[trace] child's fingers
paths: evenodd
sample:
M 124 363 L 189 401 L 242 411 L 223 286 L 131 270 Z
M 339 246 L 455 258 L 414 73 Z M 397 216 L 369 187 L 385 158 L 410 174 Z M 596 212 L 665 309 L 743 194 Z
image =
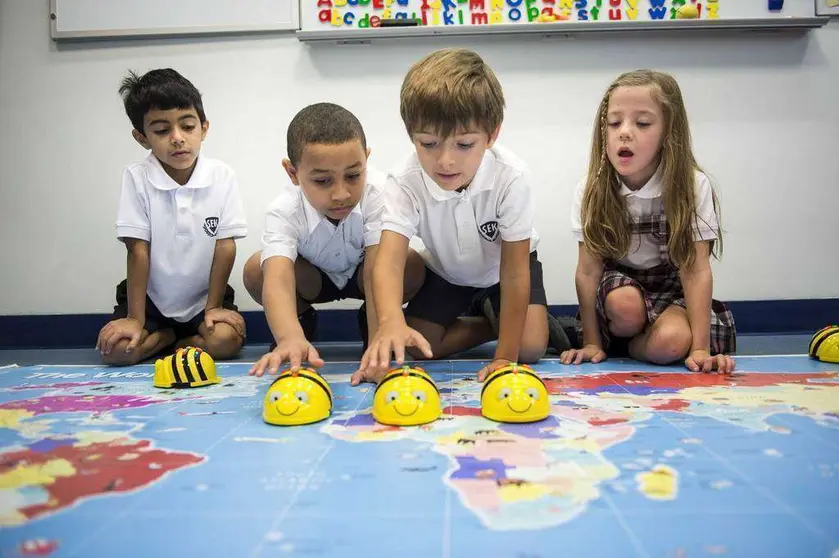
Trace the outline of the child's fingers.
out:
M 314 346 L 309 345 L 308 355 L 307 356 L 307 360 L 312 366 L 317 367 L 322 367 L 325 363 L 320 357 L 318 352 Z
M 689 356 L 685 361 L 685 366 L 690 370 L 695 372 L 699 370 L 699 368 L 696 362 L 692 356 Z
M 292 372 L 299 370 L 301 366 L 304 356 L 299 349 L 291 349 L 289 353 L 290 368 Z
M 141 332 L 137 332 L 132 335 L 128 344 L 126 347 L 126 352 L 131 352 L 136 349 L 139 345 L 141 336 Z
M 423 335 L 418 332 L 414 331 L 411 335 L 411 345 L 418 347 L 425 356 L 430 359 L 433 358 L 433 353 L 430 344 Z
M 273 375 L 278 373 L 280 367 L 290 356 L 288 350 L 282 349 L 284 350 L 276 351 L 270 354 L 269 359 L 269 373 Z
M 122 332 L 116 328 L 115 328 L 108 337 L 105 342 L 105 354 L 109 354 L 112 352 L 113 348 L 123 337 Z
M 270 359 L 269 355 L 263 355 L 251 369 L 248 374 L 260 377 L 264 374 L 266 366 L 268 365 Z
M 360 362 L 358 370 L 359 372 L 363 372 L 370 366 L 371 362 L 372 355 L 375 355 L 375 350 L 374 346 L 375 342 L 374 340 L 368 347 L 368 348 L 364 353 Z
M 575 355 L 574 364 L 577 365 L 581 364 L 584 361 L 585 353 L 583 350 L 578 350 Z
M 393 340 L 392 345 L 388 344 L 388 349 L 392 346 L 393 358 L 397 365 L 401 366 L 404 362 L 405 358 L 405 343 L 400 340 Z M 386 363 L 385 366 L 390 363 L 390 351 L 389 349 L 384 361 Z

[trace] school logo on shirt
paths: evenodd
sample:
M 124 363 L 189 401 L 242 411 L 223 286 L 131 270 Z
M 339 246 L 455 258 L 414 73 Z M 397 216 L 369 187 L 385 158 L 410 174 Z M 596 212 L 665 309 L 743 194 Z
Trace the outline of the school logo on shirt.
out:
M 211 237 L 215 237 L 217 234 L 219 221 L 219 217 L 209 217 L 205 219 L 203 229 L 206 234 Z
M 478 227 L 480 233 L 484 239 L 490 242 L 494 242 L 498 236 L 498 225 L 497 221 L 488 221 Z

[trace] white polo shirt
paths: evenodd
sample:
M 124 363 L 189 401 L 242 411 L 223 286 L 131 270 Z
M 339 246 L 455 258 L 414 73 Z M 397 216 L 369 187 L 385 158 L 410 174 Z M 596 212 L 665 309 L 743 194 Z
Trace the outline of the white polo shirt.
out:
M 384 174 L 368 166 L 364 192 L 359 202 L 348 215 L 336 225 L 313 207 L 300 187 L 287 183 L 271 203 L 266 214 L 262 243 L 261 264 L 271 257 L 280 256 L 295 261 L 298 255 L 326 273 L 338 288 L 344 288 L 363 258 L 365 248 L 379 243 L 384 205 L 383 198 Z
M 640 189 L 632 191 L 621 181 L 620 194 L 626 198 L 626 204 L 632 219 L 636 221 L 651 215 L 663 213 L 662 187 L 660 170 Z M 700 171 L 695 171 L 697 219 L 694 220 L 694 237 L 696 241 L 717 239 L 718 220 L 713 205 L 713 191 L 708 177 Z M 664 263 L 659 248 L 659 243 L 650 235 L 633 235 L 628 253 L 625 257 L 618 261 L 619 264 L 636 269 L 649 269 Z M 585 178 L 577 186 L 571 213 L 572 233 L 577 242 L 583 242 L 581 209 L 586 183 Z
M 150 241 L 150 264 L 147 294 L 162 314 L 177 321 L 187 322 L 205 308 L 216 241 L 227 238 L 244 238 L 247 234 L 246 219 L 234 171 L 223 162 L 200 155 L 188 183 L 182 186 L 169 177 L 155 156 L 151 153 L 144 161 L 127 166 L 123 174 L 122 190 L 116 224 L 117 238 L 132 238 Z
M 530 252 L 534 251 L 538 244 L 538 236 L 533 228 L 534 210 L 531 197 L 530 171 L 520 159 L 504 148 L 496 145 L 486 151 L 482 161 L 469 187 L 461 192 L 447 191 L 438 186 L 422 169 L 416 153 L 412 154 L 402 170 L 390 174 L 385 189 L 385 211 L 383 230 L 391 230 L 409 238 L 417 235 L 426 247 L 421 253 L 427 264 L 433 271 L 452 284 L 484 288 L 497 284 L 500 278 L 501 240 L 512 242 L 530 239 Z

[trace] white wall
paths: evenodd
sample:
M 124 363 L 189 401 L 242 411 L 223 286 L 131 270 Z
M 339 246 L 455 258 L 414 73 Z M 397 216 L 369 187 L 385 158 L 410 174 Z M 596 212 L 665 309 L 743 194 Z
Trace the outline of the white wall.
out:
M 445 43 L 429 40 L 351 47 L 301 45 L 294 36 L 112 42 L 58 47 L 48 37 L 47 0 L 0 0 L 0 315 L 107 312 L 113 304 L 113 286 L 125 275 L 125 250 L 113 237 L 122 166 L 146 155 L 133 139 L 116 90 L 125 71 L 174 66 L 200 87 L 211 126 L 204 152 L 229 162 L 239 173 L 252 233 L 241 243 L 232 281 L 243 309 L 256 309 L 241 286 L 241 266 L 248 255 L 258 248 L 263 212 L 283 175 L 279 162 L 285 153 L 285 128 L 292 115 L 305 104 L 325 100 L 341 103 L 360 116 L 373 150 L 372 164 L 387 168 L 411 148 L 398 117 L 398 91 L 403 74 L 414 60 Z M 839 22 L 805 35 L 685 35 L 681 37 L 591 37 L 572 40 L 503 38 L 447 41 L 476 49 L 493 65 L 504 87 L 509 106 L 501 141 L 526 157 L 535 171 L 538 227 L 550 303 L 575 303 L 573 280 L 576 249 L 569 233 L 568 208 L 574 184 L 585 168 L 592 122 L 602 91 L 619 72 L 640 66 L 674 72 L 684 89 L 699 159 L 717 181 L 723 206 L 727 253 L 715 269 L 715 295 L 728 300 L 839 297 L 839 263 L 833 243 L 839 221 L 837 146 L 839 142 Z

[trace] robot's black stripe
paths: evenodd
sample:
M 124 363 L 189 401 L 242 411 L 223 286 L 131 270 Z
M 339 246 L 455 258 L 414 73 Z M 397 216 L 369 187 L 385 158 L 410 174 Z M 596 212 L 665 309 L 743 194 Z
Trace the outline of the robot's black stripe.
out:
M 380 387 L 381 387 L 388 382 L 399 377 L 406 375 L 407 374 L 401 371 L 391 375 L 387 377 L 377 386 L 375 391 L 378 391 Z M 417 377 L 422 379 L 428 383 L 436 390 L 436 385 L 425 375 L 414 372 L 408 371 L 407 375 Z
M 183 349 L 181 355 L 181 364 L 185 373 L 187 377 L 186 379 L 189 384 L 195 382 L 195 379 L 191 369 L 190 369 L 188 361 L 189 355 L 189 349 Z
M 308 379 L 309 379 L 317 384 L 323 389 L 327 396 L 331 406 L 332 402 L 332 397 L 331 392 L 325 382 L 319 376 L 307 373 L 302 371 L 298 371 L 297 374 Z M 272 386 L 281 379 L 295 375 L 291 372 L 287 372 L 280 375 L 272 384 Z
M 812 357 L 816 357 L 819 348 L 822 343 L 826 340 L 834 335 L 839 334 L 839 329 L 832 331 L 828 330 L 814 343 L 812 348 L 810 352 Z
M 193 354 L 195 366 L 201 380 L 201 381 L 205 382 L 208 380 L 206 372 L 203 367 L 200 357 L 202 352 L 196 349 Z
M 516 372 L 529 375 L 537 379 L 540 383 L 544 384 L 543 380 L 536 374 L 526 369 L 522 368 L 515 369 L 511 369 L 494 375 L 487 381 L 484 384 L 481 391 L 481 398 L 485 390 L 489 385 L 497 379 L 501 377 L 511 373 Z

